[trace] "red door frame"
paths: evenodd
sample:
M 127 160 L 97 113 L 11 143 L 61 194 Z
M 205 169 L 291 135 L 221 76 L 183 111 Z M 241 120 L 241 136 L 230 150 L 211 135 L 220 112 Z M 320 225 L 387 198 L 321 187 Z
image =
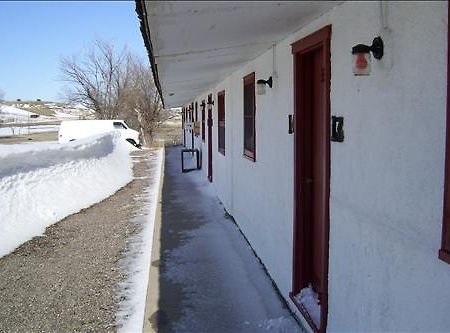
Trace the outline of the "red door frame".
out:
M 212 129 L 213 125 L 212 110 L 212 94 L 208 94 L 208 117 L 207 121 L 208 133 L 208 176 L 207 176 L 209 181 L 212 182 L 213 173 L 212 158 Z
M 447 57 L 447 95 L 446 118 L 446 142 L 445 167 L 444 190 L 443 213 L 442 232 L 441 247 L 439 251 L 438 258 L 449 264 L 450 264 L 450 102 L 449 98 L 450 94 L 450 51 L 448 48 Z M 450 47 L 450 31 L 448 28 L 447 37 L 448 47 Z M 449 4 L 447 16 L 450 17 L 450 6 Z
M 205 142 L 205 100 L 202 100 L 201 107 L 201 111 L 202 121 L 201 136 L 202 142 Z
M 328 272 L 329 250 L 329 206 L 330 180 L 330 85 L 331 75 L 330 50 L 331 26 L 326 26 L 318 31 L 292 44 L 292 48 L 294 67 L 294 102 L 295 122 L 294 159 L 295 163 L 294 170 L 294 209 L 293 238 L 293 263 L 292 290 L 290 297 L 299 309 L 315 332 L 326 332 L 328 309 Z M 323 70 L 321 74 L 325 82 L 324 100 L 326 127 L 326 133 L 322 133 L 325 138 L 324 156 L 326 168 L 323 175 L 326 180 L 320 192 L 324 195 L 324 231 L 321 238 L 323 249 L 321 260 L 323 292 L 321 302 L 321 309 L 320 328 L 316 327 L 305 308 L 295 300 L 294 296 L 298 294 L 305 286 L 305 274 L 303 270 L 306 266 L 305 259 L 306 259 L 305 250 L 309 248 L 311 242 L 305 235 L 304 229 L 307 225 L 305 211 L 301 205 L 306 205 L 304 195 L 305 191 L 300 191 L 307 182 L 306 175 L 300 162 L 306 155 L 306 147 L 302 142 L 302 136 L 311 129 L 306 128 L 310 126 L 310 115 L 304 102 L 305 85 L 300 74 L 302 71 L 300 57 L 322 47 L 323 61 Z

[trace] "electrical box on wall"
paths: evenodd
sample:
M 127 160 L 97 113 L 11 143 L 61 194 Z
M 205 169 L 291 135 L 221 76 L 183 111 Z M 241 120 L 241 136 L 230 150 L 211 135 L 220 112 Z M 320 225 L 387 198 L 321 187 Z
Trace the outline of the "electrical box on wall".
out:
M 344 123 L 344 117 L 332 116 L 331 133 L 331 141 L 334 142 L 343 142 L 344 140 L 344 131 L 343 127 Z
M 201 126 L 200 128 L 200 123 L 201 122 L 197 121 L 193 123 L 194 127 L 194 134 L 197 136 L 201 135 L 200 134 Z

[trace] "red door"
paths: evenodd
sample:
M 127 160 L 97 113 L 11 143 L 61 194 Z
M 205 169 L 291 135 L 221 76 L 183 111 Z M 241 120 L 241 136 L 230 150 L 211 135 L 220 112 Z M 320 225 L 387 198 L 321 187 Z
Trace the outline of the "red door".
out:
M 315 331 L 325 332 L 328 307 L 328 255 L 329 223 L 329 179 L 330 159 L 329 155 L 330 129 L 329 101 L 330 63 L 329 43 L 331 31 L 330 27 L 325 27 L 317 32 L 293 44 L 292 49 L 294 56 L 295 135 L 294 144 L 295 148 L 294 169 L 295 186 L 294 191 L 294 229 L 293 270 L 293 287 L 292 296 L 299 294 L 302 289 L 311 285 L 313 289 L 318 295 L 318 299 L 320 306 L 320 321 L 314 321 L 307 307 L 297 303 L 305 317 Z M 298 302 L 294 297 L 294 302 Z
M 212 171 L 213 173 L 212 166 L 212 128 L 213 124 L 212 113 L 212 95 L 208 95 L 208 117 L 207 121 L 208 133 L 208 176 L 207 176 L 209 181 L 212 182 Z

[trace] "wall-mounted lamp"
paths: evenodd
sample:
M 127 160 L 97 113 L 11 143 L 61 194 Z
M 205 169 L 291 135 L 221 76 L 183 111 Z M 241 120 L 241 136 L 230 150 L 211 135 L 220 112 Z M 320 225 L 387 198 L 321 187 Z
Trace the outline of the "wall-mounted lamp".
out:
M 206 106 L 204 99 L 200 105 L 202 108 L 205 108 L 205 104 Z
M 265 86 L 268 85 L 271 89 L 273 83 L 272 76 L 270 76 L 268 80 L 265 80 L 261 79 L 257 80 L 257 91 L 258 95 L 265 95 L 266 91 Z
M 370 69 L 371 59 L 370 53 L 371 51 L 375 59 L 379 60 L 383 57 L 384 51 L 384 45 L 381 37 L 375 37 L 371 46 L 360 44 L 356 45 L 352 47 L 352 58 L 353 75 L 369 75 L 371 68 Z
M 208 99 L 207 105 L 214 105 L 214 103 L 213 99 Z

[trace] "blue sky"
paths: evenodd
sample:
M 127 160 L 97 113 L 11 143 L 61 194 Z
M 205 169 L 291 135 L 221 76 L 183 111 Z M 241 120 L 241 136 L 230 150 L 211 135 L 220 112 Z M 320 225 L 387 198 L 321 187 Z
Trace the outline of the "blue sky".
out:
M 0 1 L 0 88 L 5 94 L 5 100 L 14 100 L 18 98 L 25 100 L 33 100 L 37 99 L 58 101 L 63 99 L 63 87 L 65 83 L 59 81 L 60 73 L 60 57 L 80 54 L 93 43 L 94 39 L 102 39 L 110 42 L 119 49 L 126 45 L 130 51 L 146 59 L 146 52 L 139 28 L 139 20 L 135 12 L 135 1 L 105 1 L 93 2 L 89 1 L 71 2 L 50 1 L 44 2 L 27 1 L 23 2 L 6 2 Z

